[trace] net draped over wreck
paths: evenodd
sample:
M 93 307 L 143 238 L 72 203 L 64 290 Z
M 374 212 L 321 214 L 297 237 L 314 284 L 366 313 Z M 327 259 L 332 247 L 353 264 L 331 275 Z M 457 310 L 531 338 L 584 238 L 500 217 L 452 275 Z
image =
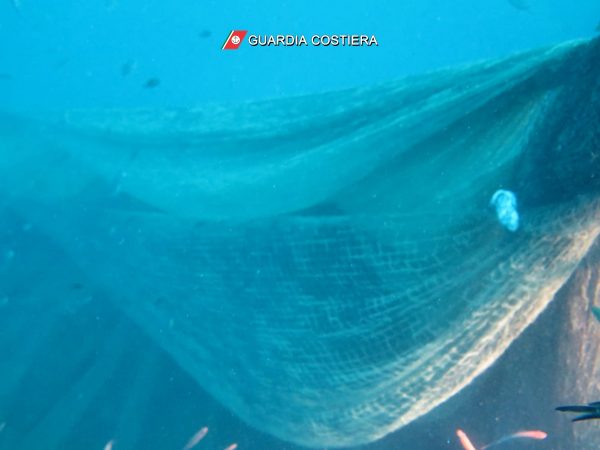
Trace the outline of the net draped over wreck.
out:
M 288 441 L 311 447 L 348 446 L 371 442 L 422 416 L 461 390 L 493 363 L 520 333 L 541 313 L 586 254 L 600 230 L 600 41 L 572 43 L 362 89 L 237 105 L 216 105 L 190 110 L 96 111 L 0 116 L 0 197 L 4 209 L 41 233 L 66 254 L 85 279 L 150 336 L 211 395 L 250 425 Z M 497 189 L 509 189 L 517 195 L 521 222 L 515 233 L 502 228 L 488 202 Z

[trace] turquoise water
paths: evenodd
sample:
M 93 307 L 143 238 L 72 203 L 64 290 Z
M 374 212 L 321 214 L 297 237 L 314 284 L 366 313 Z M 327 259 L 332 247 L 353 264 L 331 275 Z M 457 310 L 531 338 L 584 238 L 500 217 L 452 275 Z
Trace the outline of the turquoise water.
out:
M 2 57 L 0 72 L 13 75 L 10 82 L 1 81 L 0 105 L 5 109 L 81 107 L 193 106 L 208 101 L 234 101 L 312 93 L 373 84 L 452 65 L 505 55 L 518 51 L 594 35 L 599 18 L 598 5 L 592 0 L 583 0 L 573 4 L 561 0 L 529 1 L 530 11 L 517 10 L 507 0 L 496 0 L 486 5 L 471 1 L 376 2 L 334 1 L 325 5 L 317 3 L 230 1 L 225 5 L 217 1 L 164 3 L 159 1 L 127 2 L 107 0 L 85 3 L 55 1 L 36 5 L 20 0 L 21 18 L 11 6 L 12 0 L 5 0 L 1 6 L 0 37 Z M 377 35 L 379 48 L 342 48 L 322 50 L 310 48 L 254 50 L 244 45 L 239 52 L 223 53 L 219 50 L 230 31 L 237 28 L 260 34 L 366 33 Z M 141 87 L 152 76 L 162 79 L 160 89 L 146 90 Z M 129 63 L 134 66 L 129 76 L 121 76 L 122 65 Z
M 600 246 L 600 42 L 595 37 L 600 8 L 595 2 L 568 3 L 535 1 L 386 3 L 332 2 L 327 5 L 282 3 L 179 3 L 105 1 L 90 5 L 6 0 L 0 11 L 0 449 L 178 449 L 205 426 L 209 432 L 193 448 L 224 449 L 235 443 L 241 449 L 359 448 L 363 450 L 462 448 L 455 430 L 464 429 L 477 448 L 521 430 L 541 430 L 547 439 L 508 439 L 496 448 L 593 449 L 600 443 L 600 426 L 593 421 L 574 425 L 555 406 L 598 401 L 600 325 L 589 311 L 600 304 Z M 377 47 L 252 47 L 246 40 L 237 51 L 220 50 L 231 29 L 247 29 L 250 34 L 375 34 Z

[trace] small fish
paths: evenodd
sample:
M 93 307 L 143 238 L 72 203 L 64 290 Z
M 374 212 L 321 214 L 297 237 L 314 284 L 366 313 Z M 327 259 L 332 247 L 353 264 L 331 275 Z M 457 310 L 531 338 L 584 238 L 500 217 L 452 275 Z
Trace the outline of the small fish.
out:
M 548 435 L 546 432 L 539 430 L 527 430 L 523 431 L 520 431 L 516 433 L 512 434 L 514 438 L 525 438 L 537 440 L 542 440 L 546 439 Z
M 144 85 L 144 88 L 151 89 L 157 87 L 160 83 L 160 79 L 156 78 L 151 78 L 147 80 Z
M 6 422 L 2 422 L 1 424 L 0 422 L 0 432 L 1 432 L 5 429 L 6 425 Z
M 238 446 L 237 443 L 234 443 L 230 445 L 224 450 L 236 450 Z
M 547 433 L 543 431 L 539 430 L 524 430 L 503 437 L 493 442 L 482 447 L 481 450 L 484 450 L 490 447 L 513 440 L 518 439 L 528 439 L 541 440 L 546 439 Z
M 572 418 L 572 422 L 576 422 L 589 420 L 596 419 L 600 419 L 600 413 L 590 413 L 588 414 L 584 414 L 577 416 L 573 419 Z
M 477 450 L 468 437 L 465 432 L 460 429 L 456 429 L 456 434 L 464 450 Z
M 107 442 L 104 448 L 104 450 L 112 450 L 114 444 L 114 440 L 111 440 Z
M 572 405 L 560 406 L 555 409 L 562 412 L 573 412 L 584 413 L 579 415 L 572 419 L 572 422 L 577 422 L 587 420 L 596 419 L 600 419 L 600 402 L 593 402 L 586 405 Z
M 581 405 L 568 405 L 564 406 L 560 406 L 555 409 L 562 412 L 583 412 L 590 413 L 594 412 L 598 409 L 597 408 L 593 406 Z
M 122 76 L 126 76 L 130 74 L 137 68 L 137 64 L 134 60 L 129 60 L 122 64 L 121 69 L 121 74 Z
M 212 36 L 212 32 L 209 30 L 205 30 L 207 29 L 203 30 L 198 33 L 198 37 L 202 39 L 204 39 L 208 38 Z
M 183 450 L 189 450 L 195 446 L 207 435 L 208 431 L 208 427 L 203 427 L 197 431 L 190 439 L 186 445 L 184 446 Z
M 516 9 L 522 11 L 530 11 L 530 7 L 529 3 L 525 0 L 508 0 L 509 4 L 515 8 Z

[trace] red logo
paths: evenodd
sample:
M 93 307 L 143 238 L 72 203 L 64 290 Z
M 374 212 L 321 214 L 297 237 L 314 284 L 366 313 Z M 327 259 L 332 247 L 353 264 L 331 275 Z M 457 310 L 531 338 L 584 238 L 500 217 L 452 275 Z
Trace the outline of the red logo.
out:
M 224 50 L 237 50 L 240 46 L 242 44 L 243 40 L 247 33 L 247 30 L 233 30 L 229 35 L 222 48 Z

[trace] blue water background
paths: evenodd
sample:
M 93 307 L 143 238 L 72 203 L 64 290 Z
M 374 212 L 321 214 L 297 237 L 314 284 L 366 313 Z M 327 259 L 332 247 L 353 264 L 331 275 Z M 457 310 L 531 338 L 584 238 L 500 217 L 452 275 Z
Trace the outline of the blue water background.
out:
M 0 5 L 0 73 L 12 75 L 10 80 L 0 79 L 0 110 L 58 109 L 81 107 L 104 107 L 189 106 L 211 101 L 234 101 L 311 93 L 372 84 L 455 64 L 509 54 L 516 51 L 594 35 L 600 16 L 600 2 L 593 0 L 570 2 L 563 0 L 529 0 L 530 11 L 518 10 L 506 0 L 478 1 L 474 0 L 374 1 L 333 0 L 326 2 L 259 1 L 191 1 L 167 2 L 156 0 L 41 1 L 19 0 L 21 16 L 17 14 L 11 0 L 1 0 Z M 238 52 L 222 52 L 221 46 L 231 29 L 246 29 L 255 34 L 375 34 L 380 44 L 378 48 L 250 48 L 246 42 Z M 135 62 L 135 68 L 129 76 L 121 76 L 121 67 L 128 61 Z M 156 89 L 143 89 L 146 80 L 155 77 L 162 81 Z

